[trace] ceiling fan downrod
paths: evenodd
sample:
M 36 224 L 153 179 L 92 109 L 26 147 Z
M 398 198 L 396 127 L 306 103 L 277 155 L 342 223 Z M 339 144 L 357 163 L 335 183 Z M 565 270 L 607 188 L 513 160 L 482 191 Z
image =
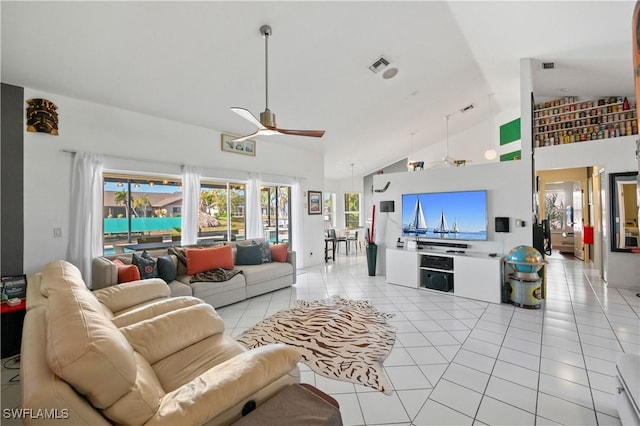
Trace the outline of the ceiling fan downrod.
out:
M 265 39 L 265 111 L 260 113 L 260 121 L 264 126 L 271 127 L 277 127 L 276 124 L 275 115 L 269 110 L 268 73 L 268 42 L 269 38 L 272 34 L 272 28 L 268 25 L 264 25 L 259 28 L 261 33 Z

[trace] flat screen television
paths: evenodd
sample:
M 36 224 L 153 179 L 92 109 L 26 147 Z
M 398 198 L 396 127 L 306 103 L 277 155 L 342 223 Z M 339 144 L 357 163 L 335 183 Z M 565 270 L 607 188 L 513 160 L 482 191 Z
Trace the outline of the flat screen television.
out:
M 456 240 L 487 240 L 487 190 L 474 190 L 467 191 L 408 194 L 402 194 L 402 235 L 422 238 Z

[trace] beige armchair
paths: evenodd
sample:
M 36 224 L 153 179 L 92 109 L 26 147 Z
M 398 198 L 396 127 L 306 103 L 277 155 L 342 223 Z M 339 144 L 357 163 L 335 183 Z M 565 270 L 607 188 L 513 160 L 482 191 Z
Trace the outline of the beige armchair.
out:
M 165 424 L 172 425 L 228 424 L 240 418 L 243 406 L 252 400 L 259 405 L 287 385 L 299 381 L 298 351 L 284 345 L 270 345 L 249 351 L 223 333 L 225 324 L 212 307 L 193 298 L 180 298 L 145 301 L 144 284 L 115 286 L 94 293 L 87 290 L 78 270 L 67 262 L 61 261 L 46 266 L 42 271 L 41 284 L 46 286 L 46 302 L 31 307 L 25 317 L 21 361 L 22 407 L 36 413 L 45 410 L 56 414 L 55 418 L 29 417 L 24 419 L 25 424 L 50 424 L 54 423 L 104 425 L 108 424 L 141 425 Z M 172 305 L 179 299 L 182 306 Z

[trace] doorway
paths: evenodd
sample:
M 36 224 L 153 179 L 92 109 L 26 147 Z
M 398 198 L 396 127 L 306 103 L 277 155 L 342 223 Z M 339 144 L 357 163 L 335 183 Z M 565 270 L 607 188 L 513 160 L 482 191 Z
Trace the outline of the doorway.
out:
M 601 234 L 602 220 L 599 188 L 600 184 L 599 178 L 593 179 L 599 167 L 583 167 L 553 170 L 540 170 L 536 172 L 538 184 L 538 203 L 540 220 L 548 219 L 551 237 L 551 258 L 575 258 L 583 261 L 592 262 L 602 273 L 601 242 L 597 239 L 591 244 L 584 244 L 584 227 L 593 227 L 593 232 L 599 236 Z

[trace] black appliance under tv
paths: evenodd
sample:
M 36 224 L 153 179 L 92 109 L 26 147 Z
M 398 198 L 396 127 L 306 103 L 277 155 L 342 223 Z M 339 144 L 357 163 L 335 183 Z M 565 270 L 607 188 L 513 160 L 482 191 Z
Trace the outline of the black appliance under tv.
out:
M 437 290 L 445 292 L 449 292 L 453 291 L 454 287 L 454 274 L 447 272 L 425 270 L 421 270 L 421 285 L 428 289 Z
M 439 192 L 407 194 L 402 194 L 402 236 L 414 236 L 421 239 L 458 240 L 468 240 L 487 241 L 487 190 L 471 190 L 467 191 Z

